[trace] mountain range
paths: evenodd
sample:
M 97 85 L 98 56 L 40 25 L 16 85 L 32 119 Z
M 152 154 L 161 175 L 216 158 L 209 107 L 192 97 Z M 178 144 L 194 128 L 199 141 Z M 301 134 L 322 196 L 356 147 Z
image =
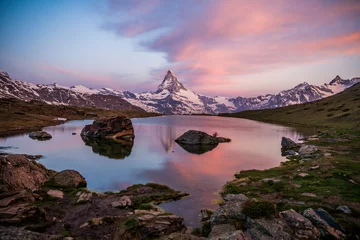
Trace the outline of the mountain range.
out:
M 127 91 L 121 91 L 108 88 L 93 89 L 82 85 L 67 87 L 56 84 L 35 84 L 13 79 L 5 72 L 0 72 L 0 98 L 15 98 L 26 101 L 33 100 L 38 100 L 43 101 L 49 104 L 62 105 L 88 106 L 116 110 L 145 110 L 151 112 L 156 112 L 166 114 L 212 114 L 238 112 L 240 111 L 280 107 L 314 101 L 320 99 L 333 95 L 359 82 L 360 78 L 354 78 L 345 80 L 338 76 L 327 84 L 318 86 L 309 84 L 304 82 L 290 89 L 282 91 L 276 94 L 261 95 L 256 97 L 211 97 L 197 94 L 179 82 L 173 71 L 169 70 L 155 92 L 134 93 Z

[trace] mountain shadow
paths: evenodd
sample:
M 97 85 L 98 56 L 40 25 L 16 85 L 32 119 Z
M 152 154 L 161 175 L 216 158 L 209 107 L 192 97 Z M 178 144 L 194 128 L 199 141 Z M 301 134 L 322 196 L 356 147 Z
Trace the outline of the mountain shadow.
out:
M 91 147 L 93 152 L 102 156 L 104 156 L 108 157 L 112 159 L 119 159 L 117 160 L 123 159 L 127 157 L 131 154 L 133 146 L 133 142 L 131 141 L 120 140 L 106 139 L 93 138 L 91 139 L 83 137 L 82 138 L 86 146 L 90 146 Z

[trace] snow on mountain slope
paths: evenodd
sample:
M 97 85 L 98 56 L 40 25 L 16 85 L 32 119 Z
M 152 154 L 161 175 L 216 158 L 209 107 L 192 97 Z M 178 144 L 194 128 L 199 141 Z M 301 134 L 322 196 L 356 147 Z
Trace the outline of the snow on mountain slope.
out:
M 0 98 L 13 97 L 26 101 L 32 99 L 45 101 L 50 104 L 63 104 L 81 106 L 93 106 L 101 108 L 118 109 L 143 109 L 150 112 L 157 112 L 167 114 L 212 114 L 269 108 L 273 108 L 313 101 L 336 94 L 353 85 L 360 82 L 360 78 L 354 78 L 349 80 L 345 80 L 337 76 L 328 84 L 318 86 L 309 84 L 304 82 L 290 89 L 282 91 L 276 94 L 261 95 L 256 97 L 241 97 L 231 98 L 218 96 L 214 97 L 210 97 L 197 94 L 179 82 L 173 71 L 169 70 L 155 92 L 134 93 L 127 91 L 121 91 L 108 88 L 93 89 L 80 85 L 69 87 L 62 86 L 55 83 L 50 85 L 34 84 L 16 80 L 12 80 L 6 72 L 0 72 Z

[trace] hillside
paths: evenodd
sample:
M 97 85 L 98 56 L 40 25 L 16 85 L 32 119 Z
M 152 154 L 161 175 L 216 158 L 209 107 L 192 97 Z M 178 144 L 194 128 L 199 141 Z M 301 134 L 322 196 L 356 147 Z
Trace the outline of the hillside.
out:
M 66 119 L 70 120 L 85 119 L 91 119 L 97 117 L 105 117 L 117 115 L 125 115 L 129 117 L 150 117 L 160 115 L 153 113 L 148 113 L 140 109 L 142 111 L 122 110 L 124 111 L 108 110 L 86 107 L 64 106 L 50 105 L 40 101 L 31 101 L 27 102 L 12 98 L 10 99 L 0 99 L 0 136 L 1 136 L 35 130 L 39 130 L 45 126 L 60 124 Z
M 360 129 L 360 84 L 358 83 L 342 92 L 326 98 L 313 102 L 289 106 L 273 109 L 246 111 L 235 113 L 227 113 L 219 114 L 219 116 L 243 118 L 268 122 L 285 124 L 288 125 L 301 125 L 321 127 L 352 128 Z

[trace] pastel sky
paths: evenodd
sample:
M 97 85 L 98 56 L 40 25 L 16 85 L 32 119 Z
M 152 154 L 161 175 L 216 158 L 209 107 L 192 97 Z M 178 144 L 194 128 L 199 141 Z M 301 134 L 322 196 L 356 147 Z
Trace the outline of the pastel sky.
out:
M 360 76 L 360 0 L 270 0 L 141 0 L 0 0 L 0 69 L 6 71 L 14 78 L 37 83 L 56 83 L 68 86 L 81 84 L 91 87 L 111 87 L 119 90 L 142 91 L 153 91 L 161 82 L 167 69 L 172 69 L 180 81 L 197 93 L 213 96 L 217 95 L 230 96 L 254 96 L 266 93 L 274 93 L 294 86 L 305 81 L 314 84 L 322 84 L 331 80 L 338 74 L 345 79 Z

